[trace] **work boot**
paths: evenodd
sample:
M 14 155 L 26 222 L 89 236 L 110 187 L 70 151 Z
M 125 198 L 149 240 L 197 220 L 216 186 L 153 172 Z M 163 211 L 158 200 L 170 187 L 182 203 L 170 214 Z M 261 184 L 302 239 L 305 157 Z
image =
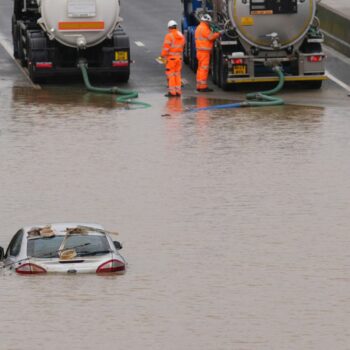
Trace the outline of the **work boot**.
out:
M 213 92 L 214 90 L 210 88 L 206 87 L 208 88 L 198 89 L 196 90 L 199 92 Z
M 175 93 L 174 95 L 170 93 L 168 93 L 163 96 L 168 97 L 177 97 L 177 96 Z

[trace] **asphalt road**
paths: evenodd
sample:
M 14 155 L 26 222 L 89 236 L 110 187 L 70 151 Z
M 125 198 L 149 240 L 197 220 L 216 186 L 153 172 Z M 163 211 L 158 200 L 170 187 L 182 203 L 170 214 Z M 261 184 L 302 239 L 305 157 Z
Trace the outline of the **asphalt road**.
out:
M 134 88 L 145 94 L 162 94 L 166 92 L 166 83 L 164 73 L 164 67 L 155 60 L 160 54 L 163 38 L 167 30 L 167 23 L 171 18 L 180 22 L 182 11 L 180 0 L 176 0 L 165 2 L 161 0 L 150 0 L 143 2 L 136 0 L 123 0 L 122 5 L 122 16 L 124 20 L 124 26 L 131 39 L 132 58 L 135 62 L 132 66 L 132 75 L 127 87 Z M 302 91 L 287 89 L 282 94 L 287 103 L 307 105 L 347 105 L 349 101 L 348 96 L 350 89 L 350 59 L 343 56 L 331 50 L 326 49 L 328 60 L 328 70 L 332 78 L 342 80 L 337 83 L 331 80 L 324 83 L 322 90 L 318 91 Z M 20 79 L 19 75 L 23 74 L 8 54 L 11 49 L 11 23 L 12 1 L 8 0 L 0 4 L 0 69 L 1 79 L 16 81 L 16 84 L 28 84 L 27 78 Z M 195 75 L 186 65 L 183 70 L 184 88 L 184 96 L 191 97 L 199 96 L 195 90 Z M 244 98 L 245 91 L 224 92 L 214 86 L 215 92 L 206 96 L 221 99 L 235 100 Z M 6 53 L 1 45 L 7 48 Z

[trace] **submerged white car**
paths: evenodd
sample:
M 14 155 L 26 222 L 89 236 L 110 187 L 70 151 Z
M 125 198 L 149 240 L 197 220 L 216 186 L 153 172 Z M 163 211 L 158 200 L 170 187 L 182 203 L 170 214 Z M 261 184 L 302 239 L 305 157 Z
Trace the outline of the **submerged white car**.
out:
M 22 228 L 13 237 L 5 253 L 3 248 L 0 247 L 0 260 L 2 260 L 3 268 L 7 268 L 14 271 L 19 274 L 67 273 L 95 273 L 102 274 L 107 273 L 122 274 L 125 272 L 126 262 L 119 252 L 122 247 L 118 241 L 113 241 L 111 237 L 114 233 L 104 230 L 102 226 L 94 224 L 64 223 L 59 224 L 39 225 Z

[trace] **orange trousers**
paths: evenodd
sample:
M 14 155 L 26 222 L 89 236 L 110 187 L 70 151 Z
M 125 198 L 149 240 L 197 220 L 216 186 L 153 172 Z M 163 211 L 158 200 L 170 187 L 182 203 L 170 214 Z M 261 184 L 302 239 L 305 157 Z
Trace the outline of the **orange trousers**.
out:
M 197 51 L 198 68 L 197 71 L 197 89 L 201 89 L 208 88 L 208 79 L 210 63 L 211 51 Z
M 181 78 L 182 62 L 182 58 L 177 56 L 171 56 L 167 58 L 166 69 L 166 74 L 168 81 L 168 90 L 171 95 L 181 95 Z

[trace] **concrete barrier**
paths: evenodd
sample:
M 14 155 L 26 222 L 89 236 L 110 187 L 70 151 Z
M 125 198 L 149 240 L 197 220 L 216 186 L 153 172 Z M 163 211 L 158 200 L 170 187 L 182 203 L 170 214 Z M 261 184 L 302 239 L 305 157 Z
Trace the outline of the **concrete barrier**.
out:
M 347 17 L 347 15 L 343 14 L 327 5 L 322 3 L 318 5 L 318 10 L 317 15 L 321 22 L 321 28 L 324 34 L 325 38 L 325 43 L 329 46 L 349 57 L 350 57 L 350 18 Z

